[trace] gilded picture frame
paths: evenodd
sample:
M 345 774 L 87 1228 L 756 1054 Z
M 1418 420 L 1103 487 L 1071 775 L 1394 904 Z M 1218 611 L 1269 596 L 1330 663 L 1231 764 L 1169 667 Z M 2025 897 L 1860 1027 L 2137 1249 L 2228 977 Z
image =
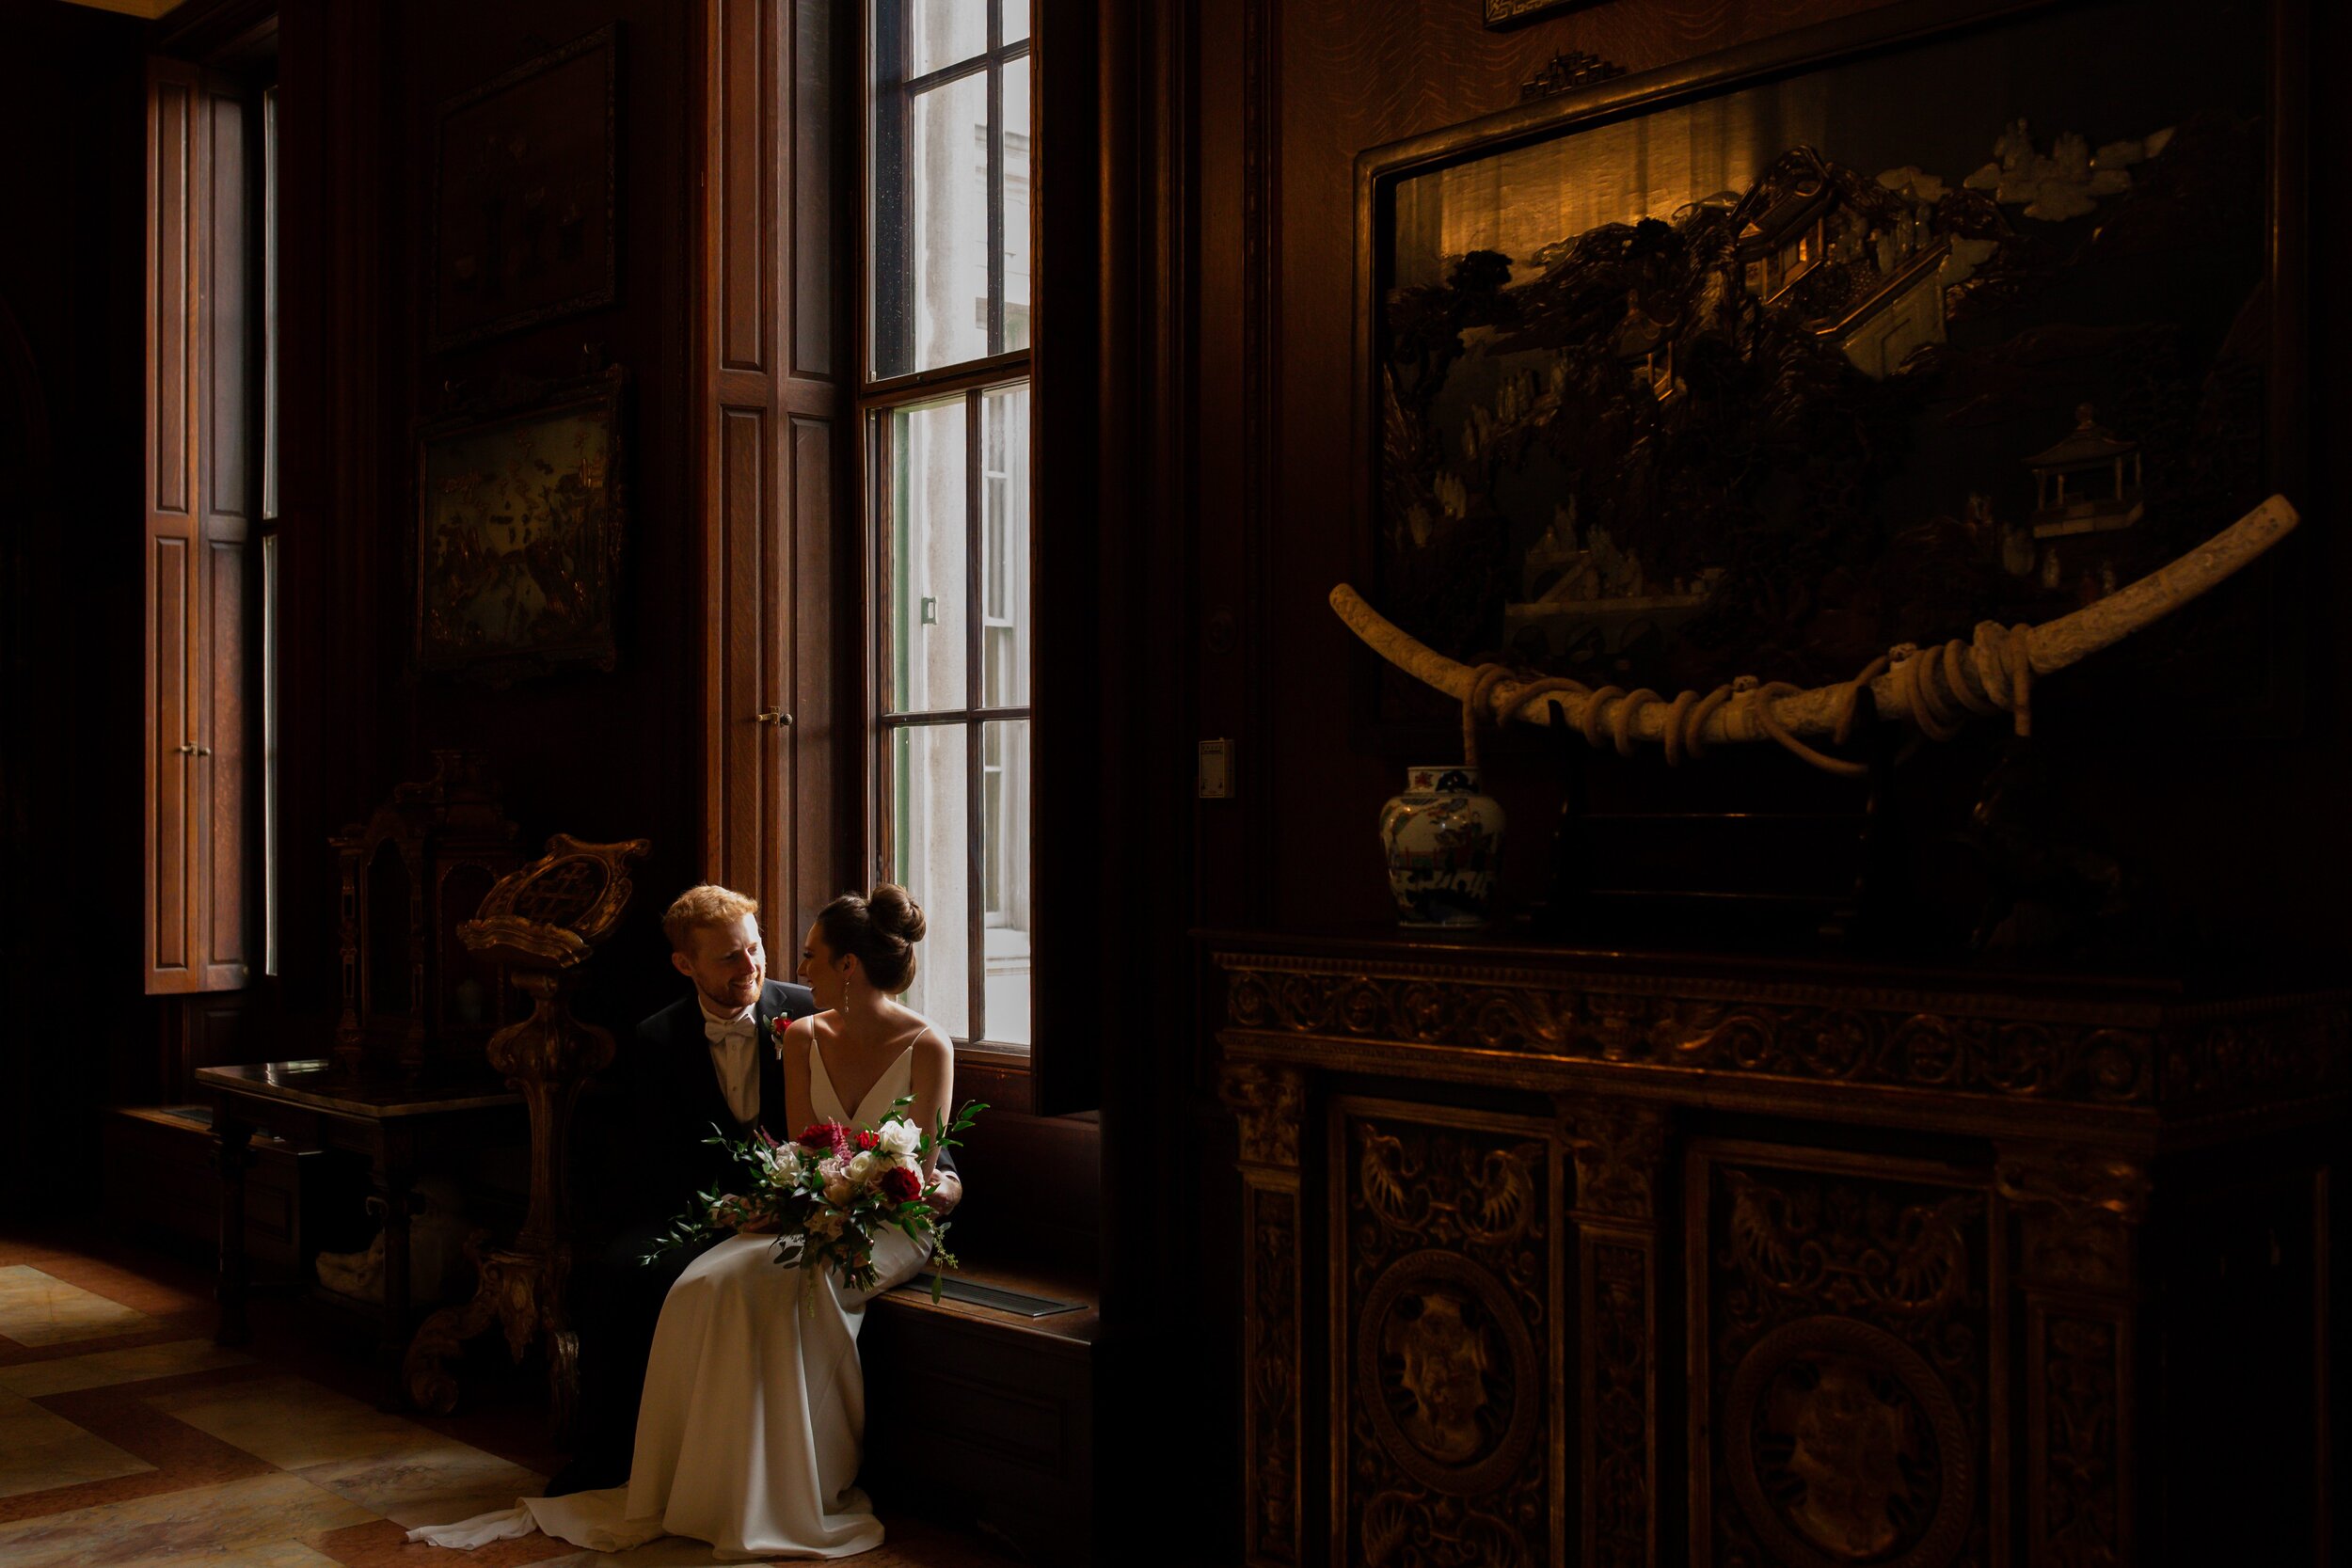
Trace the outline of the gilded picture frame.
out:
M 1361 154 L 1357 163 L 1357 582 L 1395 624 L 1450 657 L 1667 692 L 1750 676 L 1815 685 L 1840 680 L 1892 645 L 1964 636 L 1979 619 L 2036 622 L 2098 597 L 2198 543 L 2275 490 L 2299 497 L 2304 459 L 2306 73 L 2299 10 L 2279 0 L 1913 0 L 1673 67 L 1592 85 Z M 2243 733 L 2282 733 L 2300 716 L 2306 610 L 2290 562 L 2267 562 L 2073 681 L 2118 713 L 2191 699 Z M 1391 671 L 1364 671 L 1357 712 L 1375 730 L 1425 731 L 1446 705 Z

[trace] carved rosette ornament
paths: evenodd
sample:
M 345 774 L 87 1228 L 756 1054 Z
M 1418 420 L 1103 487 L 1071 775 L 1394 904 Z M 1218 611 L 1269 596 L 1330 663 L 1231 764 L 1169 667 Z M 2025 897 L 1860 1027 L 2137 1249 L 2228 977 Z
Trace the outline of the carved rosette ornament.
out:
M 1551 1563 L 1558 1560 L 1552 1524 L 1560 1505 L 1551 1459 L 1559 1413 L 1549 1383 L 1555 1333 L 1556 1223 L 1549 1196 L 1554 1159 L 1541 1122 L 1369 1101 L 1341 1101 L 1330 1158 L 1339 1204 L 1333 1217 L 1347 1248 L 1333 1304 L 1339 1493 L 1334 1501 L 1332 1560 L 1391 1568 Z
M 1864 1563 L 1932 1568 L 1988 1560 L 1995 1509 L 1989 1481 L 1993 1391 L 2003 1374 L 1994 1363 L 1993 1202 L 1981 1174 L 1930 1164 L 1736 1145 L 1703 1146 L 1693 1167 L 1692 1273 L 1706 1283 L 1694 1295 L 1693 1342 L 1707 1346 L 1703 1384 L 1693 1390 L 1693 1429 L 1711 1434 L 1696 1466 L 1696 1504 L 1714 1560 L 1824 1568 Z

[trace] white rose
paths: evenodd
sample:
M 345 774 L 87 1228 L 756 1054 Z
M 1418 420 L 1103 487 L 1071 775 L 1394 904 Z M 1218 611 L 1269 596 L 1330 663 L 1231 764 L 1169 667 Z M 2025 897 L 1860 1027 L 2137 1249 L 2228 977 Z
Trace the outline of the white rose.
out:
M 876 1174 L 876 1158 L 871 1152 L 860 1151 L 850 1161 L 845 1173 L 850 1182 L 854 1186 L 865 1186 Z
M 839 1234 L 843 1218 L 837 1213 L 830 1212 L 818 1212 L 810 1215 L 806 1222 L 806 1229 L 811 1235 L 823 1239 L 832 1239 Z
M 828 1203 L 837 1206 L 849 1203 L 852 1195 L 852 1187 L 848 1180 L 836 1178 L 826 1182 L 823 1195 Z
M 882 1152 L 895 1160 L 902 1160 L 913 1155 L 919 1145 L 922 1134 L 913 1123 L 902 1118 L 894 1118 L 884 1123 L 879 1130 L 879 1142 Z

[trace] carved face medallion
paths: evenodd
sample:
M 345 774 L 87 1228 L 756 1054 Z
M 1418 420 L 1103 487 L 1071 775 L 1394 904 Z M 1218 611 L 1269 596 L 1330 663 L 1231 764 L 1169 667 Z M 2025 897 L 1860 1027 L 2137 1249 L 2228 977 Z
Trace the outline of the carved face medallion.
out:
M 1401 1257 L 1371 1286 L 1357 1323 L 1357 1394 L 1380 1442 L 1400 1465 L 1431 1487 L 1462 1496 L 1486 1492 L 1523 1458 L 1536 1433 L 1538 1400 L 1534 1346 L 1515 1305 L 1494 1277 L 1456 1252 L 1427 1250 Z
M 1733 1489 L 1752 1526 L 1787 1562 L 1819 1568 L 1855 1563 L 1888 1564 L 1895 1568 L 1942 1568 L 1964 1540 L 1974 1485 L 1965 1426 L 1950 1393 L 1925 1360 L 1894 1336 L 1850 1318 L 1814 1317 L 1788 1323 L 1759 1339 L 1735 1373 L 1723 1433 Z
M 1400 1421 L 1407 1437 L 1431 1457 L 1454 1465 L 1474 1461 L 1491 1441 L 1480 1419 L 1489 1402 L 1485 1386 L 1493 1359 L 1490 1330 L 1477 1306 L 1449 1289 L 1402 1296 L 1384 1328 L 1384 1353 L 1402 1366 L 1396 1382 L 1406 1400 Z

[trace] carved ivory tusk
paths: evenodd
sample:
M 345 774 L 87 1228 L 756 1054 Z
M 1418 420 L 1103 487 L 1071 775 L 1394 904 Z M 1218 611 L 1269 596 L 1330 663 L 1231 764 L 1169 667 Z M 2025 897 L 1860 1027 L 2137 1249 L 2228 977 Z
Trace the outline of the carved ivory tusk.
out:
M 2282 496 L 2274 495 L 2224 531 L 2170 562 L 2103 599 L 2042 626 L 2021 628 L 2026 657 L 2035 676 L 2055 673 L 2127 637 L 2232 576 L 2295 529 L 2300 516 Z M 1846 686 L 1775 694 L 1768 688 L 1741 691 L 1706 715 L 1692 737 L 1701 743 L 1749 741 L 1769 737 L 1763 706 L 1787 733 L 1804 737 L 1834 736 L 1848 704 Z M 1328 601 L 1343 622 L 1382 658 L 1460 702 L 1471 698 L 1480 672 L 1438 653 L 1389 622 L 1344 582 L 1332 589 Z M 1519 717 L 1548 724 L 1549 703 L 1559 702 L 1567 722 L 1593 732 L 1622 725 L 1634 740 L 1661 741 L 1670 721 L 1670 705 L 1646 692 L 1637 694 L 1636 712 L 1619 718 L 1628 697 L 1605 691 L 1591 697 L 1570 691 L 1546 697 Z M 1987 622 L 1973 644 L 1956 642 L 1939 662 L 1968 688 L 1969 706 L 2001 707 L 2010 682 L 2001 667 L 2000 629 Z M 1907 677 L 1900 659 L 1868 683 L 1879 714 L 1886 719 L 1913 719 L 1916 674 Z M 1514 713 L 1531 679 L 1503 679 L 1489 685 L 1484 719 L 1496 721 Z M 1905 654 L 1910 658 L 1937 658 L 1939 648 Z M 1597 700 L 1599 712 L 1587 721 L 1586 709 Z

